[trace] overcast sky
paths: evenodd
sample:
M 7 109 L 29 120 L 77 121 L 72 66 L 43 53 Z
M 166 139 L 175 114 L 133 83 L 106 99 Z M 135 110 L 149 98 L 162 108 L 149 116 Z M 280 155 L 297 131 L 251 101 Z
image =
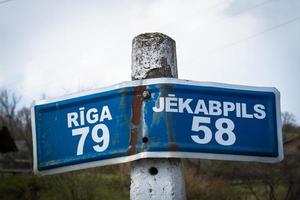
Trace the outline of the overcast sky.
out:
M 134 36 L 146 32 L 161 32 L 170 36 L 176 41 L 179 78 L 201 81 L 207 81 L 256 86 L 269 86 L 276 87 L 281 93 L 281 109 L 295 114 L 299 123 L 300 117 L 300 0 L 192 0 L 188 1 L 178 0 L 121 0 L 117 1 L 75 0 L 12 0 L 8 1 L 0 0 L 0 87 L 11 89 L 23 97 L 22 104 L 29 105 L 33 100 L 40 99 L 43 94 L 49 97 L 59 96 L 76 91 L 102 87 L 130 80 L 131 66 L 131 42 Z

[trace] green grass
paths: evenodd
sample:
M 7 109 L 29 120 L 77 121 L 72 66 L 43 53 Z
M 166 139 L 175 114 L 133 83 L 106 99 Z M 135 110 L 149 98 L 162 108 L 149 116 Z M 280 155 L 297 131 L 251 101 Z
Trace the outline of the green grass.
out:
M 24 175 L 2 174 L 0 176 L 0 195 L 1 199 L 9 200 L 26 199 L 58 200 L 62 199 L 66 200 L 87 199 L 85 200 L 102 199 L 107 199 L 116 200 L 129 199 L 129 190 L 130 178 L 127 176 L 119 174 L 107 174 L 85 171 L 81 172 L 77 172 L 51 176 L 39 177 L 31 175 Z
M 96 199 L 125 200 L 129 199 L 130 181 L 130 177 L 119 172 L 115 169 L 110 168 L 101 168 L 101 171 L 92 169 L 69 173 L 41 177 L 28 174 L 26 175 L 0 174 L 0 200 L 34 200 L 38 199 L 45 200 L 92 200 Z M 243 200 L 256 200 L 246 181 L 239 180 L 227 180 L 220 177 L 216 178 L 196 175 L 192 173 L 186 173 L 185 179 L 187 196 L 187 200 L 216 200 L 234 200 L 238 199 Z M 254 192 L 261 199 L 269 199 L 269 191 L 267 186 L 262 180 L 252 181 L 251 185 Z M 283 199 L 286 192 L 286 185 L 279 183 L 275 185 L 275 195 L 277 199 Z

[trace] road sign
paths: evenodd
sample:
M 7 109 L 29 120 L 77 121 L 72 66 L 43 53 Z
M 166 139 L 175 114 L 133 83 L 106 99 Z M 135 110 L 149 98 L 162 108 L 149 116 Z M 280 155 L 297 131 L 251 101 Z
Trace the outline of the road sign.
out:
M 51 174 L 92 167 L 126 162 L 144 158 L 164 157 L 191 158 L 268 162 L 278 162 L 283 159 L 281 124 L 280 114 L 279 93 L 275 88 L 240 86 L 215 83 L 197 82 L 166 78 L 159 78 L 127 82 L 107 88 L 50 100 L 43 100 L 36 102 L 32 109 L 33 144 L 34 150 L 34 169 L 36 173 Z

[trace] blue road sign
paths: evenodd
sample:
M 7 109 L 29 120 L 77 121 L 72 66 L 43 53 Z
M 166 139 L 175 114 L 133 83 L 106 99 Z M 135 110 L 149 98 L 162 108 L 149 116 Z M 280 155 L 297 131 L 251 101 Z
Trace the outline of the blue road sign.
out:
M 279 92 L 274 88 L 241 86 L 213 83 L 205 83 L 166 78 L 127 82 L 111 87 L 56 99 L 36 102 L 32 109 L 32 118 L 34 153 L 34 169 L 36 173 L 51 174 L 92 167 L 126 162 L 144 158 L 162 157 L 193 158 L 264 162 L 280 162 L 283 158 L 281 123 L 280 115 Z

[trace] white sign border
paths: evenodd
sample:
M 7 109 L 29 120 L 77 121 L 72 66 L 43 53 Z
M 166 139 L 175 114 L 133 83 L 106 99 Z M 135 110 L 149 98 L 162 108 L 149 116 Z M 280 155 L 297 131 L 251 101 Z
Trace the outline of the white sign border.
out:
M 108 87 L 87 91 L 46 100 L 41 100 L 34 102 L 31 108 L 32 137 L 33 143 L 33 170 L 35 174 L 42 175 L 47 175 L 60 173 L 101 166 L 123 163 L 145 158 L 186 158 L 209 159 L 218 160 L 241 161 L 250 161 L 270 163 L 274 163 L 282 161 L 284 157 L 283 150 L 281 117 L 280 104 L 280 92 L 274 87 L 261 87 L 237 85 L 219 83 L 209 82 L 203 82 L 184 80 L 169 78 L 158 78 L 154 79 L 147 79 L 125 82 Z M 266 157 L 225 154 L 205 153 L 164 151 L 160 152 L 142 152 L 134 155 L 121 157 L 83 163 L 67 166 L 59 167 L 52 169 L 42 170 L 38 170 L 37 163 L 36 125 L 35 120 L 35 114 L 34 109 L 36 105 L 40 105 L 57 102 L 65 100 L 84 96 L 128 87 L 143 86 L 151 85 L 154 84 L 178 84 L 195 86 L 214 87 L 228 89 L 232 89 L 263 92 L 271 92 L 275 94 L 276 111 L 277 129 L 278 151 L 278 157 Z

